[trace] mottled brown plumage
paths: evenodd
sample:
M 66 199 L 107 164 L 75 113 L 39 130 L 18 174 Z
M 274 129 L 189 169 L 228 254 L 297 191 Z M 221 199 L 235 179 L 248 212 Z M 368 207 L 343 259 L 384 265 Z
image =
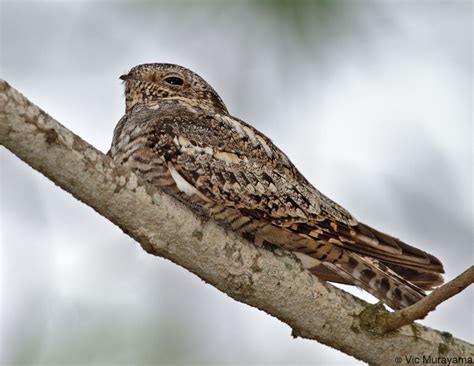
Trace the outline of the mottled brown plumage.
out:
M 210 216 L 223 225 L 259 245 L 271 244 L 294 252 L 311 272 L 326 280 L 360 286 L 396 310 L 411 304 L 424 297 L 424 292 L 442 283 L 443 267 L 439 260 L 433 256 L 358 222 L 350 213 L 314 188 L 279 149 L 264 135 L 246 123 L 230 115 L 221 99 L 211 86 L 190 70 L 172 64 L 146 64 L 133 67 L 128 74 L 121 77 L 125 82 L 126 112 L 116 127 L 110 153 L 117 162 L 127 165 L 141 177 L 179 199 L 201 214 Z

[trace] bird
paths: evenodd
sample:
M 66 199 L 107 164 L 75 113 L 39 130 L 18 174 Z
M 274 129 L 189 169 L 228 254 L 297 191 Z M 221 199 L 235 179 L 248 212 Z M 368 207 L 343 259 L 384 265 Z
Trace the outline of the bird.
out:
M 402 309 L 419 301 L 431 290 L 443 283 L 443 264 L 434 256 L 360 222 L 348 211 L 316 189 L 270 139 L 251 125 L 231 115 L 217 92 L 198 74 L 182 66 L 164 63 L 139 64 L 120 77 L 125 86 L 125 113 L 116 125 L 109 154 L 115 162 L 129 167 L 138 177 L 182 202 L 199 215 L 209 217 L 257 246 L 268 248 L 280 248 L 292 252 L 301 262 L 302 266 L 322 280 L 356 286 L 368 292 L 394 310 Z

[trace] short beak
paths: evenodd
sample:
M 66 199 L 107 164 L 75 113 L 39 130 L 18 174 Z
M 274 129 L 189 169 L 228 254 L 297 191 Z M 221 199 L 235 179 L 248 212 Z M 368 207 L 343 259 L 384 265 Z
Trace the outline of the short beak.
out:
M 125 81 L 132 78 L 132 76 L 128 74 L 123 74 L 125 75 L 122 75 L 118 78 Z

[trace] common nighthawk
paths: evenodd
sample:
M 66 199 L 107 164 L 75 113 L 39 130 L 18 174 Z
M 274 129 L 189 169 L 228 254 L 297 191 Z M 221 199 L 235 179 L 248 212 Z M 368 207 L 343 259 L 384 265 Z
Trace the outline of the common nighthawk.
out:
M 419 301 L 427 291 L 442 283 L 443 266 L 437 258 L 357 221 L 350 213 L 317 190 L 296 168 L 282 151 L 275 146 L 269 138 L 248 124 L 232 116 L 215 90 L 197 74 L 176 64 L 140 64 L 119 78 L 125 81 L 126 112 L 115 128 L 110 154 L 116 162 L 127 165 L 140 177 L 177 198 L 201 214 L 210 216 L 223 225 L 259 245 L 267 244 L 280 247 L 293 252 L 307 269 L 324 280 L 359 286 L 396 310 Z

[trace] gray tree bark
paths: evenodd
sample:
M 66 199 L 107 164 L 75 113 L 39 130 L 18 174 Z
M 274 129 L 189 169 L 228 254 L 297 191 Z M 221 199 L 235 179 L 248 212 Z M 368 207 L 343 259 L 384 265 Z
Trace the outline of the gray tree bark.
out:
M 442 332 L 415 323 L 384 334 L 380 333 L 365 320 L 373 307 L 361 300 L 317 278 L 304 269 L 292 254 L 282 251 L 271 252 L 257 247 L 209 220 L 198 217 L 185 206 L 156 188 L 144 183 L 125 167 L 118 166 L 108 157 L 67 129 L 25 98 L 5 81 L 0 80 L 0 143 L 18 157 L 62 188 L 121 228 L 124 232 L 133 238 L 149 253 L 167 258 L 190 271 L 235 299 L 260 309 L 288 324 L 293 329 L 293 335 L 315 340 L 368 363 L 376 365 L 413 364 L 418 360 L 434 360 L 474 357 L 474 345 Z

